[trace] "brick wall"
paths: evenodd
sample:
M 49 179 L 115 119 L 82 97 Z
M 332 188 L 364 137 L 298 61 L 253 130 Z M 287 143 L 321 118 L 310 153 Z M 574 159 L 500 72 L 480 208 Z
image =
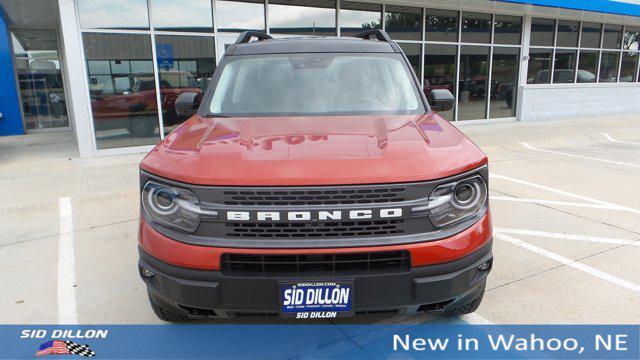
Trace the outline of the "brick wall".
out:
M 605 115 L 640 113 L 640 86 L 636 83 L 627 84 L 618 83 L 616 84 L 588 84 L 556 85 L 543 87 L 537 86 L 529 86 L 524 88 L 522 106 L 521 121 L 550 120 L 564 118 Z

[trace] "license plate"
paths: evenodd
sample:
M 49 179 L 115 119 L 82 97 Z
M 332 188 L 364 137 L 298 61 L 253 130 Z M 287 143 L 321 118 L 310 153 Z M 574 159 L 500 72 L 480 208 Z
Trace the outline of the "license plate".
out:
M 312 281 L 308 282 L 286 283 L 280 284 L 280 315 L 286 317 L 294 317 L 300 319 L 325 318 L 333 318 L 338 317 L 353 316 L 354 312 L 352 308 L 354 287 L 353 282 L 319 282 Z

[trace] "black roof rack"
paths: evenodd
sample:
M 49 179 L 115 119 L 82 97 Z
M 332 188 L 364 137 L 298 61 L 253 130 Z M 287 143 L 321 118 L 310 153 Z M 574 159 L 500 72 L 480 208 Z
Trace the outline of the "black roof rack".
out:
M 373 36 L 379 41 L 392 42 L 391 38 L 389 36 L 384 30 L 378 29 L 372 29 L 364 31 L 363 31 L 355 35 L 356 38 L 369 39 Z
M 361 32 L 354 37 L 344 37 L 340 38 L 330 37 L 300 37 L 277 39 L 263 41 L 273 38 L 264 32 L 258 31 L 247 31 L 240 34 L 234 43 L 229 45 L 225 51 L 225 56 L 242 55 L 293 53 L 343 52 L 345 53 L 354 52 L 384 52 L 404 53 L 399 45 L 390 38 L 387 33 L 382 30 L 376 29 Z M 361 40 L 377 39 L 379 41 L 363 41 Z M 250 43 L 252 38 L 259 39 Z
M 259 41 L 263 40 L 272 39 L 272 37 L 264 32 L 258 31 L 246 31 L 241 33 L 238 37 L 235 42 L 235 44 L 247 43 L 254 37 L 256 37 Z

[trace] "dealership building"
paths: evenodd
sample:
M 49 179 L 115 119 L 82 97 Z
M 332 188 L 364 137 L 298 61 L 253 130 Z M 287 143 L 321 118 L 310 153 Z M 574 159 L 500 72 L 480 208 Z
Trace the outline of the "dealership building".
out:
M 456 108 L 440 115 L 458 124 L 498 121 L 533 121 L 572 117 L 639 113 L 640 109 L 639 59 L 640 25 L 640 0 L 408 0 L 404 1 L 282 0 L 0 0 L 0 136 L 42 132 L 63 131 L 72 132 L 81 157 L 87 157 L 147 151 L 185 120 L 175 112 L 175 99 L 180 93 L 204 91 L 228 44 L 233 43 L 240 32 L 248 30 L 263 30 L 275 37 L 310 36 L 352 36 L 364 29 L 382 28 L 403 48 L 427 94 L 431 89 L 449 89 L 457 98 Z

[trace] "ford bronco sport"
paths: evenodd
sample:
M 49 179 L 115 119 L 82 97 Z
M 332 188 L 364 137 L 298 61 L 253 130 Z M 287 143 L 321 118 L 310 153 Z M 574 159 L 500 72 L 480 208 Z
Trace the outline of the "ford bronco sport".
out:
M 179 322 L 200 318 L 260 313 L 299 318 L 331 318 L 372 311 L 427 312 L 457 315 L 476 311 L 484 293 L 486 278 L 492 266 L 492 230 L 489 211 L 487 157 L 476 145 L 435 112 L 452 109 L 454 98 L 447 89 L 432 89 L 428 102 L 403 51 L 382 30 L 369 30 L 351 38 L 306 38 L 274 39 L 261 32 L 244 32 L 226 51 L 205 94 L 182 93 L 176 102 L 176 110 L 192 117 L 172 132 L 145 157 L 140 166 L 141 214 L 139 233 L 139 272 L 148 289 L 151 306 L 161 320 Z

